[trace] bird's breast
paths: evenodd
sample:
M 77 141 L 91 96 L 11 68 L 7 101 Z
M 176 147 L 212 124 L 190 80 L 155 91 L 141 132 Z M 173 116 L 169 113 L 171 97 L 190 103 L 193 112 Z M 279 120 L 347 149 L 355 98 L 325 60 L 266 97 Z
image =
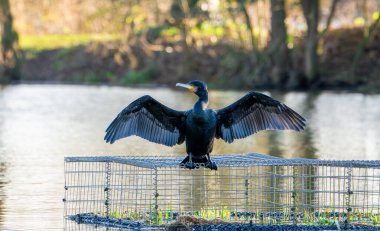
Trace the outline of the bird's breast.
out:
M 187 117 L 186 124 L 186 131 L 197 133 L 202 133 L 210 131 L 214 131 L 216 127 L 216 117 L 214 113 L 210 112 L 207 109 L 203 115 L 199 115 L 194 113 L 192 113 Z
M 204 154 L 209 152 L 212 147 L 213 141 L 215 136 L 216 126 L 216 116 L 212 113 L 206 113 L 205 117 L 201 120 L 194 114 L 189 115 L 186 122 L 186 141 L 188 152 L 201 152 Z

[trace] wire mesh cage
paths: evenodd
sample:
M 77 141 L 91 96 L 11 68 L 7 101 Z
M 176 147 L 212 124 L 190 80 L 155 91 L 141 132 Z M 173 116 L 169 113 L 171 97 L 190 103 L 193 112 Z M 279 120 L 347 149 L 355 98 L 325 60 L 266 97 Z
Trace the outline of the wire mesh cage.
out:
M 323 226 L 344 227 L 356 226 L 375 227 L 380 224 L 380 161 L 344 161 L 305 159 L 285 159 L 251 153 L 246 155 L 232 155 L 216 156 L 212 159 L 217 163 L 219 169 L 215 171 L 200 166 L 192 171 L 179 166 L 182 157 L 136 157 L 65 157 L 65 192 L 64 201 L 66 218 L 82 223 L 99 223 L 122 227 L 166 227 L 177 224 L 197 225 L 208 224 L 281 225 Z

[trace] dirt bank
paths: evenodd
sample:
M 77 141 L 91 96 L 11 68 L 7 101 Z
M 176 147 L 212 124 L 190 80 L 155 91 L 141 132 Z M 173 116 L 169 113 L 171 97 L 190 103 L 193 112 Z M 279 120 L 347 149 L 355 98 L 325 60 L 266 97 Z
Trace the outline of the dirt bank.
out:
M 275 83 L 270 75 L 271 67 L 267 63 L 265 53 L 256 53 L 239 48 L 224 44 L 218 44 L 199 48 L 193 47 L 189 48 L 179 44 L 168 43 L 162 40 L 157 46 L 142 39 L 129 46 L 123 45 L 119 42 L 114 42 L 93 43 L 76 47 L 42 51 L 40 52 L 24 51 L 25 58 L 22 73 L 23 81 L 52 81 L 76 83 L 102 83 L 124 85 L 145 83 L 168 84 L 178 81 L 187 81 L 191 79 L 202 79 L 219 88 L 238 88 L 242 89 L 261 88 L 296 89 L 304 89 L 310 87 L 305 84 L 302 72 L 303 61 L 302 43 L 298 44 L 291 51 L 293 65 L 286 80 L 280 83 Z M 380 29 L 368 44 L 358 62 L 355 70 L 353 70 L 353 64 L 358 47 L 362 40 L 363 30 L 359 28 L 351 28 L 349 29 L 341 29 L 330 32 L 322 39 L 320 62 L 321 76 L 313 88 L 326 89 L 345 89 L 371 91 L 375 91 L 380 88 Z

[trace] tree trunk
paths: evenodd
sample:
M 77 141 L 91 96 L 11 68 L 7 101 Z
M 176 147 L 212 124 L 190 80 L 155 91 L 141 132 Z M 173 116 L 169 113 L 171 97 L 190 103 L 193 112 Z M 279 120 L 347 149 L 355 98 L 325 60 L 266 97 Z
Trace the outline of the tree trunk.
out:
M 319 37 L 318 30 L 319 14 L 319 10 L 320 0 L 300 0 L 303 9 L 303 13 L 306 20 L 307 28 L 306 39 L 305 43 L 304 64 L 304 71 L 308 81 L 308 84 L 311 85 L 316 82 L 316 81 L 319 76 L 319 57 L 317 51 Z
M 10 11 L 10 7 L 9 0 L 0 0 L 0 34 L 1 38 L 0 57 L 0 66 L 2 66 L 0 76 L 0 82 L 7 82 L 21 79 L 20 78 L 20 63 L 18 55 L 18 37 L 17 33 L 13 30 L 13 21 L 12 16 Z
M 356 50 L 352 64 L 349 79 L 349 83 L 353 84 L 357 81 L 356 72 L 356 71 L 361 60 L 362 59 L 369 42 L 373 40 L 374 36 L 376 35 L 376 31 L 380 28 L 380 18 L 377 18 L 368 29 L 365 28 L 363 29 L 368 31 L 364 31 L 363 39 L 362 40 L 357 47 Z
M 289 51 L 287 47 L 287 31 L 285 23 L 286 14 L 285 9 L 285 0 L 271 0 L 271 26 L 270 41 L 268 45 L 268 51 L 272 64 L 271 77 L 272 75 L 272 82 L 276 85 L 284 84 L 284 81 L 286 81 L 288 75 L 289 59 Z
M 256 50 L 257 48 L 257 47 L 253 31 L 253 27 L 252 25 L 251 18 L 248 12 L 247 5 L 248 3 L 245 1 L 247 0 L 239 0 L 240 8 L 243 13 L 245 19 L 249 34 L 248 39 L 250 40 L 250 44 L 253 50 Z

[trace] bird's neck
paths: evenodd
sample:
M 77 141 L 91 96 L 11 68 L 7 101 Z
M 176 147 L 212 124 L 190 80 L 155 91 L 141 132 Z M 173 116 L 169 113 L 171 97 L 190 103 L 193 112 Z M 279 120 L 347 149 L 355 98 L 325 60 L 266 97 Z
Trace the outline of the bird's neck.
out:
M 203 95 L 205 96 L 200 96 L 197 102 L 195 103 L 194 108 L 195 113 L 199 114 L 203 114 L 206 109 L 207 109 L 208 103 L 208 95 Z

